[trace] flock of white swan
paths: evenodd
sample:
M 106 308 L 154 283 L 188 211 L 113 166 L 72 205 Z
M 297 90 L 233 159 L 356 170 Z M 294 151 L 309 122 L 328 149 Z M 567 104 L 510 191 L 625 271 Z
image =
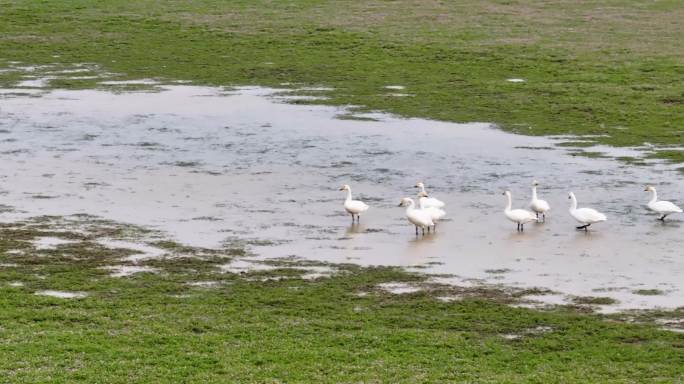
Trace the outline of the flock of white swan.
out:
M 421 229 L 423 234 L 431 230 L 435 231 L 437 222 L 447 214 L 444 210 L 445 203 L 428 195 L 422 182 L 418 182 L 415 186 L 420 189 L 418 193 L 418 208 L 412 198 L 408 197 L 402 198 L 399 207 L 406 207 L 406 219 L 415 226 L 416 236 Z M 504 210 L 505 218 L 517 224 L 517 231 L 524 232 L 524 224 L 532 222 L 544 222 L 550 207 L 547 201 L 538 198 L 537 189 L 539 183 L 535 180 L 532 185 L 532 196 L 528 209 L 512 209 L 512 198 L 510 190 L 503 192 L 507 199 L 507 203 Z M 569 212 L 574 219 L 581 224 L 575 228 L 587 231 L 589 226 L 596 223 L 606 221 L 607 217 L 602 213 L 592 208 L 578 208 L 577 200 L 573 192 L 569 192 L 568 197 L 571 201 Z M 655 187 L 648 185 L 645 190 L 651 193 L 651 199 L 647 205 L 649 209 L 659 214 L 659 220 L 664 221 L 667 216 L 676 213 L 682 213 L 682 209 L 673 203 L 668 201 L 659 200 Z M 349 185 L 343 185 L 339 190 L 348 192 L 344 204 L 344 209 L 352 216 L 352 223 L 360 221 L 360 214 L 369 209 L 368 205 L 361 201 L 352 199 L 352 192 Z

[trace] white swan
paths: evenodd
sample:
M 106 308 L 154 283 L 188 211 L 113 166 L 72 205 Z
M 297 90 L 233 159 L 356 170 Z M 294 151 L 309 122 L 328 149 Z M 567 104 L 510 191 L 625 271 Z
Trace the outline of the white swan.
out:
M 572 201 L 569 211 L 572 217 L 576 219 L 580 223 L 584 225 L 578 226 L 577 229 L 583 229 L 586 231 L 589 226 L 594 223 L 606 221 L 607 219 L 605 215 L 593 209 L 589 208 L 577 208 L 577 200 L 573 192 L 569 192 L 569 197 Z
M 401 207 L 406 207 L 406 214 L 408 221 L 414 225 L 416 229 L 416 235 L 418 235 L 418 230 L 419 226 L 422 230 L 424 236 L 425 233 L 425 229 L 435 225 L 429 212 L 422 209 L 416 209 L 413 199 L 407 197 L 402 199 L 399 205 Z
M 360 218 L 359 214 L 367 210 L 370 207 L 361 201 L 357 200 L 352 200 L 352 194 L 350 186 L 345 184 L 339 189 L 342 191 L 347 190 L 347 196 L 344 203 L 344 207 L 347 212 L 352 215 L 352 224 L 354 221 L 354 214 L 357 218 L 357 222 L 359 222 Z
M 539 185 L 538 181 L 534 180 L 532 186 L 532 199 L 530 203 L 530 207 L 536 215 L 538 221 L 539 219 L 539 215 L 542 214 L 542 221 L 545 221 L 545 214 L 551 209 L 547 201 L 538 198 L 537 193 L 537 186 Z
M 435 198 L 426 197 L 426 200 L 424 201 L 424 205 L 427 209 L 428 207 L 443 208 L 445 205 L 445 203 Z M 427 194 L 424 184 L 422 182 L 418 182 L 415 186 L 415 187 L 420 188 L 421 192 Z
M 433 230 L 437 231 L 436 230 L 436 223 L 446 215 L 446 213 L 444 210 L 434 207 L 426 207 L 425 204 L 426 200 L 429 198 L 426 192 L 421 191 L 418 195 L 419 199 L 419 203 L 418 204 L 421 210 L 429 212 L 433 221 Z M 429 227 L 428 230 L 429 232 Z
M 522 209 L 511 209 L 512 203 L 511 191 L 505 191 L 504 194 L 507 198 L 507 204 L 504 212 L 507 218 L 511 221 L 517 223 L 518 227 L 517 228 L 518 231 L 524 231 L 524 224 L 530 222 L 537 220 L 536 216 L 532 212 Z
M 652 197 L 647 206 L 653 211 L 658 213 L 662 215 L 658 220 L 664 221 L 667 216 L 674 213 L 681 213 L 683 212 L 681 208 L 671 202 L 667 201 L 658 201 L 657 190 L 652 186 L 647 186 L 645 190 L 652 192 Z

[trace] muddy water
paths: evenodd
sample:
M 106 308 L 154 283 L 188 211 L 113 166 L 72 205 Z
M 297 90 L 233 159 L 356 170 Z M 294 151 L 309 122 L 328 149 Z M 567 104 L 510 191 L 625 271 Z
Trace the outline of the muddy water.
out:
M 245 88 L 230 91 L 188 86 L 166 86 L 162 92 L 112 93 L 103 90 L 43 92 L 26 96 L 5 89 L 0 100 L 0 199 L 15 211 L 2 213 L 4 221 L 41 214 L 60 215 L 84 213 L 157 228 L 190 245 L 213 247 L 245 241 L 260 258 L 293 256 L 326 261 L 409 266 L 429 273 L 450 274 L 457 283 L 491 283 L 525 287 L 545 287 L 560 293 L 547 298 L 564 301 L 571 295 L 608 296 L 620 301 L 605 310 L 684 306 L 684 215 L 662 224 L 644 209 L 649 196 L 642 190 L 646 183 L 656 184 L 662 197 L 684 203 L 684 179 L 663 165 L 644 167 L 626 166 L 610 160 L 571 156 L 551 139 L 510 135 L 482 123 L 454 124 L 373 114 L 378 121 L 339 120 L 333 117 L 346 111 L 335 108 L 285 104 L 269 89 Z M 417 238 L 397 205 L 401 197 L 415 195 L 414 183 L 423 180 L 431 194 L 447 203 L 448 220 L 439 224 L 437 234 Z M 540 180 L 540 197 L 548 200 L 553 208 L 545 224 L 529 224 L 522 235 L 503 217 L 504 189 L 511 189 L 516 207 L 527 205 L 532 179 Z M 567 211 L 569 190 L 575 191 L 581 206 L 591 206 L 606 213 L 610 221 L 594 226 L 589 233 L 577 231 Z M 338 191 L 340 184 L 351 184 L 355 196 L 372 206 L 355 226 L 341 208 L 345 193 Z M 638 295 L 635 290 L 659 289 L 663 294 Z

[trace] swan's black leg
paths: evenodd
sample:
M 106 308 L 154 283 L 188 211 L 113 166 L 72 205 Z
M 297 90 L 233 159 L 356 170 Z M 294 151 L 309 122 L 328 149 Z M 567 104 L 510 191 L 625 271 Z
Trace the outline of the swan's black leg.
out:
M 588 225 L 579 226 L 575 228 L 582 230 L 580 229 L 584 229 L 586 231 L 588 226 L 591 224 L 586 224 Z
M 537 212 L 535 212 L 536 214 L 537 221 L 539 221 L 539 213 Z
M 542 222 L 545 222 L 545 213 L 543 213 L 542 216 Z
M 663 216 L 659 218 L 659 220 L 664 222 L 666 217 L 667 217 L 667 215 L 663 215 Z
M 521 223 L 520 226 L 520 231 L 523 232 L 524 232 L 524 224 Z
M 428 235 L 430 232 L 430 226 L 427 227 Z
M 417 237 L 419 233 L 418 232 L 418 226 L 415 226 L 415 233 Z
M 425 233 L 425 229 L 423 226 L 422 230 L 422 234 L 424 237 Z

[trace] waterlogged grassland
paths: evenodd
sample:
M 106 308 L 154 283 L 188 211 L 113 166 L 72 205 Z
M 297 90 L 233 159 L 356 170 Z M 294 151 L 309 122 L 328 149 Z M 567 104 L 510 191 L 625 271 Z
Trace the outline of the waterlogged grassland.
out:
M 532 135 L 566 134 L 597 135 L 595 141 L 615 145 L 681 145 L 684 140 L 684 43 L 684 6 L 678 1 L 605 1 L 572 2 L 470 1 L 448 2 L 404 0 L 392 1 L 194 1 L 109 1 L 96 3 L 83 1 L 0 1 L 0 67 L 13 60 L 28 64 L 70 64 L 87 62 L 128 79 L 146 78 L 183 79 L 201 84 L 324 85 L 335 89 L 323 92 L 329 99 L 315 103 L 362 106 L 368 110 L 383 110 L 406 116 L 456 121 L 492 121 L 509 130 Z M 55 80 L 51 86 L 82 88 L 95 86 L 96 79 L 64 80 Z M 654 154 L 676 162 L 684 161 L 681 149 Z M 0 85 L 9 86 L 18 80 L 15 72 L 0 73 Z M 399 91 L 385 89 L 386 84 L 406 87 Z M 522 78 L 525 82 L 508 82 L 508 78 Z
M 543 311 L 512 307 L 525 292 L 501 289 L 448 287 L 428 282 L 424 276 L 395 269 L 320 265 L 337 271 L 330 277 L 306 279 L 310 265 L 283 260 L 257 272 L 241 273 L 222 272 L 220 266 L 245 255 L 243 248 L 215 251 L 185 247 L 143 229 L 82 217 L 74 219 L 44 218 L 0 226 L 0 382 L 378 382 L 681 382 L 684 378 L 684 335 L 662 330 L 664 326 L 681 329 L 682 311 L 602 316 L 588 313 L 591 306 L 609 304 L 605 297 L 577 298 L 575 306 Z M 406 116 L 458 121 L 492 121 L 511 131 L 535 135 L 562 134 L 597 135 L 595 141 L 616 145 L 681 145 L 684 126 L 684 26 L 684 7 L 676 1 L 545 2 L 329 1 L 105 1 L 0 1 L 0 87 L 13 87 L 27 74 L 6 68 L 50 64 L 31 72 L 38 77 L 88 62 L 74 78 L 54 78 L 48 87 L 95 88 L 102 73 L 113 79 L 157 78 L 213 85 L 329 86 L 332 90 L 308 92 L 329 97 L 315 102 L 383 110 Z M 100 240 L 111 238 L 147 243 L 166 252 L 164 257 L 131 262 L 136 250 L 105 245 Z M 399 282 L 423 288 L 415 293 L 393 295 L 379 288 L 379 284 Z M 684 162 L 681 150 L 663 150 L 656 157 Z M 148 270 L 116 278 L 112 266 Z M 71 299 L 39 295 L 46 290 L 78 295 Z M 40 238 L 61 239 L 56 245 L 40 247 Z
M 221 272 L 219 266 L 245 254 L 240 248 L 215 251 L 191 248 L 157 238 L 139 229 L 83 218 L 73 232 L 55 217 L 2 225 L 0 236 L 0 381 L 13 383 L 66 382 L 148 383 L 176 382 L 480 382 L 503 383 L 536 382 L 678 382 L 684 379 L 684 334 L 660 330 L 658 320 L 669 319 L 675 323 L 683 317 L 682 311 L 603 318 L 570 308 L 542 311 L 510 307 L 524 291 L 449 287 L 426 282 L 425 277 L 391 268 L 364 268 L 342 265 L 326 266 L 337 270 L 330 278 L 303 279 L 308 265 L 286 260 L 270 265 L 271 269 L 244 273 Z M 169 252 L 164 258 L 142 261 L 137 264 L 158 269 L 155 273 L 139 273 L 124 277 L 112 277 L 106 266 L 124 264 L 134 250 L 101 246 L 100 239 L 115 237 L 148 242 Z M 380 283 L 401 282 L 424 288 L 415 293 L 396 295 L 381 290 Z M 49 236 L 71 241 L 49 248 L 37 247 L 34 240 Z M 78 293 L 86 297 L 66 299 L 35 294 L 47 290 Z M 455 301 L 443 302 L 437 297 L 455 297 Z

